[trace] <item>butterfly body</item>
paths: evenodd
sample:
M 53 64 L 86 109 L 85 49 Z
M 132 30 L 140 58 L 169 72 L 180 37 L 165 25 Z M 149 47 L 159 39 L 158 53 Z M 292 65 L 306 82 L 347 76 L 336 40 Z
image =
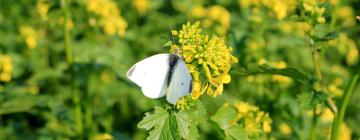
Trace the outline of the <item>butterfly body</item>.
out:
M 186 67 L 185 63 L 178 55 L 172 54 L 158 54 L 147 58 L 137 63 L 131 67 L 127 74 L 127 77 L 141 88 L 144 95 L 150 98 L 156 99 L 162 97 L 166 95 L 166 98 L 169 103 L 174 104 L 177 102 L 180 97 L 188 95 L 191 91 L 191 87 L 192 79 L 190 73 Z

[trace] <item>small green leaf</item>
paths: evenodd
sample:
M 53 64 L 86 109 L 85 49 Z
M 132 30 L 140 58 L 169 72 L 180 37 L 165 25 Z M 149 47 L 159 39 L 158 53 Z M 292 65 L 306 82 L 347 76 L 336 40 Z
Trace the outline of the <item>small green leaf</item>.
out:
M 246 133 L 243 127 L 239 125 L 234 125 L 236 126 L 230 126 L 232 127 L 228 128 L 225 134 L 229 137 L 226 138 L 232 138 L 238 140 L 248 140 L 247 134 Z
M 316 105 L 325 103 L 325 101 L 329 96 L 327 94 L 320 92 L 313 91 L 309 93 L 304 93 L 297 96 L 297 99 L 300 104 L 300 107 L 304 109 L 313 109 L 317 106 Z
M 224 130 L 230 127 L 230 126 L 229 122 L 236 117 L 236 113 L 235 109 L 230 107 L 226 105 L 222 106 L 211 118 L 211 120 L 215 121 L 221 128 L 222 129 Z
M 248 138 L 248 137 L 243 127 L 243 126 L 236 124 L 232 124 L 231 126 L 230 121 L 236 118 L 236 112 L 234 108 L 227 106 L 229 105 L 223 105 L 211 118 L 211 120 L 217 123 L 224 132 L 226 137 L 226 140 L 247 140 Z
M 179 134 L 177 128 L 177 124 L 176 117 L 168 112 L 168 111 L 164 109 L 159 107 L 155 107 L 155 110 L 153 114 L 147 113 L 143 120 L 139 122 L 138 126 L 139 128 L 143 128 L 147 130 L 150 130 L 149 135 L 147 138 L 149 140 L 155 140 L 153 139 L 160 140 L 175 140 L 179 139 Z
M 339 34 L 338 32 L 329 32 L 329 33 L 325 35 L 324 39 L 328 40 L 332 40 L 338 38 Z
M 24 97 L 20 97 L 9 100 L 4 102 L 0 104 L 0 115 L 5 114 L 21 112 L 27 111 L 36 106 L 38 102 L 39 102 L 46 98 L 42 96 L 26 96 Z
M 172 45 L 174 43 L 172 41 L 168 41 L 162 46 L 164 47 L 168 47 Z
M 177 121 L 178 131 L 183 138 L 187 138 L 189 134 L 190 129 L 189 131 L 189 129 L 190 121 L 187 115 L 183 112 L 178 112 L 180 113 L 176 113 L 175 116 Z
M 144 119 L 138 123 L 138 127 L 141 128 L 145 128 L 143 129 L 149 130 L 157 125 L 159 125 L 159 123 L 164 123 L 167 118 L 168 118 L 169 114 L 165 109 L 156 106 L 153 114 L 149 113 L 146 113 Z
M 189 130 L 188 135 L 184 137 L 185 139 L 190 140 L 197 140 L 199 137 L 199 132 L 197 127 L 199 123 L 200 123 L 208 119 L 206 110 L 203 104 L 199 101 L 197 101 L 195 106 L 192 108 L 183 112 L 186 116 L 187 121 L 189 124 Z

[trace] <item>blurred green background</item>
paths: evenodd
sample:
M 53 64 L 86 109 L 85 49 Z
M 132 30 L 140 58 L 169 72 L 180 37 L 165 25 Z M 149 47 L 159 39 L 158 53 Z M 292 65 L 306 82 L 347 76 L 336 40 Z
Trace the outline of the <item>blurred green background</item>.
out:
M 265 139 L 309 139 L 312 112 L 302 106 L 307 102 L 303 97 L 308 95 L 308 86 L 286 77 L 278 75 L 244 75 L 240 73 L 251 64 L 265 64 L 275 68 L 295 67 L 310 75 L 314 74 L 310 51 L 307 45 L 305 33 L 307 29 L 306 23 L 294 20 L 299 13 L 299 0 L 143 0 L 69 0 L 68 4 L 60 0 L 0 0 L 0 139 L 8 140 L 23 139 L 45 139 L 146 139 L 147 131 L 137 128 L 137 124 L 143 117 L 145 112 L 152 111 L 154 106 L 164 104 L 163 100 L 152 100 L 145 97 L 137 86 L 125 78 L 125 74 L 132 64 L 142 59 L 158 53 L 168 53 L 170 49 L 162 46 L 171 39 L 170 30 L 180 30 L 182 23 L 200 21 L 203 32 L 225 37 L 229 46 L 233 47 L 234 55 L 240 60 L 231 70 L 232 82 L 225 86 L 223 95 L 215 98 L 206 96 L 201 99 L 205 105 L 209 114 L 213 114 L 224 103 L 241 101 L 250 103 L 269 113 L 272 120 L 271 131 Z M 310 0 L 310 2 L 326 8 L 318 21 L 325 25 L 315 29 L 320 33 L 324 30 L 335 30 L 340 34 L 336 39 L 321 44 L 321 68 L 328 93 L 337 103 L 341 98 L 344 88 L 350 77 L 351 70 L 358 61 L 360 29 L 359 22 L 355 17 L 360 14 L 360 0 Z M 356 90 L 350 102 L 341 131 L 342 139 L 360 139 L 360 133 L 360 92 Z M 316 136 L 319 139 L 328 139 L 333 115 L 324 105 L 318 108 L 320 114 Z M 212 127 L 206 124 L 200 124 L 200 139 L 217 139 L 221 138 Z M 68 44 L 72 49 L 66 50 L 66 32 L 69 33 Z M 69 52 L 72 52 L 73 61 L 66 59 Z M 68 17 L 63 16 L 68 12 Z

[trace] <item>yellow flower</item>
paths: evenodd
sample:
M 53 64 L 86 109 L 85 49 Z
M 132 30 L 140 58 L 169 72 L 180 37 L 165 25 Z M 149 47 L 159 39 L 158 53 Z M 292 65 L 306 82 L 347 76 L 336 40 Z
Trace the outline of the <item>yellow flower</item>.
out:
M 190 10 L 188 15 L 192 18 L 199 19 L 204 18 L 203 21 L 203 26 L 207 28 L 210 27 L 214 29 L 218 34 L 225 34 L 228 30 L 230 27 L 230 12 L 228 11 L 223 7 L 218 5 L 215 5 L 207 8 L 205 8 L 201 6 L 195 6 Z
M 11 57 L 7 55 L 0 55 L 0 81 L 7 82 L 9 82 L 11 80 L 13 68 L 12 61 Z
M 44 0 L 38 0 L 38 2 L 36 6 L 37 7 L 37 11 L 40 16 L 42 20 L 46 21 L 48 19 L 47 14 L 49 9 L 49 5 L 47 3 L 46 4 Z
M 288 135 L 292 133 L 292 129 L 287 125 L 289 124 L 283 123 L 282 122 L 279 126 L 280 132 L 285 135 Z
M 283 2 L 279 1 L 275 1 L 275 3 L 273 7 L 273 9 L 276 14 L 277 19 L 281 19 L 280 20 L 286 17 L 287 15 L 287 10 L 288 6 Z
M 201 18 L 205 16 L 207 12 L 206 13 L 206 9 L 202 6 L 199 5 L 195 6 L 191 9 L 191 10 L 189 14 L 189 17 L 196 18 Z
M 222 94 L 223 88 L 223 84 L 227 84 L 231 81 L 231 77 L 228 73 L 230 70 L 232 64 L 237 63 L 238 60 L 231 54 L 232 48 L 228 47 L 225 43 L 225 39 L 215 36 L 210 36 L 201 34 L 201 29 L 199 29 L 200 22 L 196 22 L 196 23 L 192 25 L 188 23 L 182 26 L 182 29 L 178 31 L 172 31 L 172 35 L 178 39 L 178 42 L 173 42 L 173 47 L 178 47 L 176 50 L 180 50 L 180 54 L 188 65 L 187 65 L 193 78 L 193 85 L 192 98 L 197 99 L 205 90 L 209 96 L 217 96 Z M 206 81 L 200 81 L 200 75 L 206 76 Z M 170 50 L 174 50 L 173 48 Z
M 321 117 L 320 117 L 322 121 L 326 122 L 330 122 L 333 121 L 334 115 L 332 111 L 328 108 L 325 108 L 322 112 Z
M 28 26 L 21 26 L 20 29 L 20 34 L 25 41 L 25 42 L 28 47 L 28 48 L 32 49 L 36 47 L 37 43 L 37 33 L 32 27 Z
M 344 26 L 350 27 L 348 26 L 354 26 L 356 23 L 354 11 L 352 7 L 348 6 L 342 6 L 344 7 L 339 7 L 337 14 L 339 18 L 341 21 L 340 23 Z
M 146 13 L 148 9 L 149 4 L 147 3 L 149 3 L 148 0 L 132 0 L 132 4 L 134 8 L 135 7 L 137 11 L 140 15 L 142 15 L 146 14 Z
M 343 140 L 351 140 L 351 132 L 350 128 L 346 125 L 347 124 L 343 122 L 340 127 L 340 130 L 341 132 L 339 137 Z
M 89 11 L 99 16 L 100 16 L 100 22 L 99 22 L 103 29 L 105 33 L 109 35 L 113 35 L 117 34 L 120 36 L 124 36 L 125 34 L 125 30 L 127 27 L 127 23 L 120 15 L 120 11 L 117 7 L 116 3 L 111 0 L 86 0 L 85 3 L 88 11 Z
M 234 104 L 235 110 L 236 108 L 237 115 L 232 122 L 232 123 L 237 122 L 243 122 L 244 124 L 246 133 L 251 137 L 259 135 L 262 133 L 267 133 L 271 132 L 271 125 L 272 121 L 268 113 L 266 113 L 260 110 L 259 107 L 251 105 L 245 102 L 237 102 Z

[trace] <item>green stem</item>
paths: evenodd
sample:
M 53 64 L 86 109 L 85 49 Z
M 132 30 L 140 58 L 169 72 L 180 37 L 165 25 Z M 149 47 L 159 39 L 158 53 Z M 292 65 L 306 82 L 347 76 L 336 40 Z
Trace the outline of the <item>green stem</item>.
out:
M 82 118 L 82 114 L 80 100 L 80 96 L 76 89 L 75 78 L 74 79 L 75 73 L 73 65 L 73 55 L 71 42 L 72 38 L 71 35 L 72 37 L 70 26 L 68 25 L 71 20 L 71 14 L 69 6 L 70 0 L 61 0 L 64 14 L 64 39 L 65 43 L 66 59 L 70 67 L 71 77 L 71 95 L 73 96 L 72 99 L 75 105 L 75 116 L 76 132 L 81 136 L 83 132 Z
M 342 99 L 340 105 L 339 111 L 336 115 L 335 117 L 332 125 L 331 140 L 338 140 L 339 138 L 340 131 L 342 120 L 343 122 L 344 117 L 347 107 L 348 103 L 356 85 L 358 82 L 358 81 L 360 74 L 360 61 L 359 61 L 356 67 L 355 71 L 352 75 L 350 81 L 347 85 Z
M 341 1 L 338 2 L 340 3 L 335 4 L 333 8 L 333 10 L 331 14 L 332 14 L 331 17 L 332 17 L 330 23 L 330 29 L 329 27 L 330 31 L 333 31 L 335 28 L 337 18 L 338 10 L 341 4 Z
M 314 64 L 315 74 L 318 81 L 320 85 L 322 91 L 326 93 L 328 93 L 327 88 L 324 86 L 322 76 L 321 70 L 320 65 L 321 67 L 320 60 L 320 56 L 315 47 L 312 41 L 311 38 L 309 43 L 311 51 L 313 64 Z M 332 111 L 335 115 L 337 112 L 337 108 L 334 102 L 331 98 L 327 98 L 326 100 L 326 104 Z
M 310 138 L 308 139 L 312 140 L 316 140 L 317 129 L 316 129 L 317 127 L 319 115 L 316 113 L 316 109 L 315 107 L 313 111 L 313 115 L 310 131 Z

